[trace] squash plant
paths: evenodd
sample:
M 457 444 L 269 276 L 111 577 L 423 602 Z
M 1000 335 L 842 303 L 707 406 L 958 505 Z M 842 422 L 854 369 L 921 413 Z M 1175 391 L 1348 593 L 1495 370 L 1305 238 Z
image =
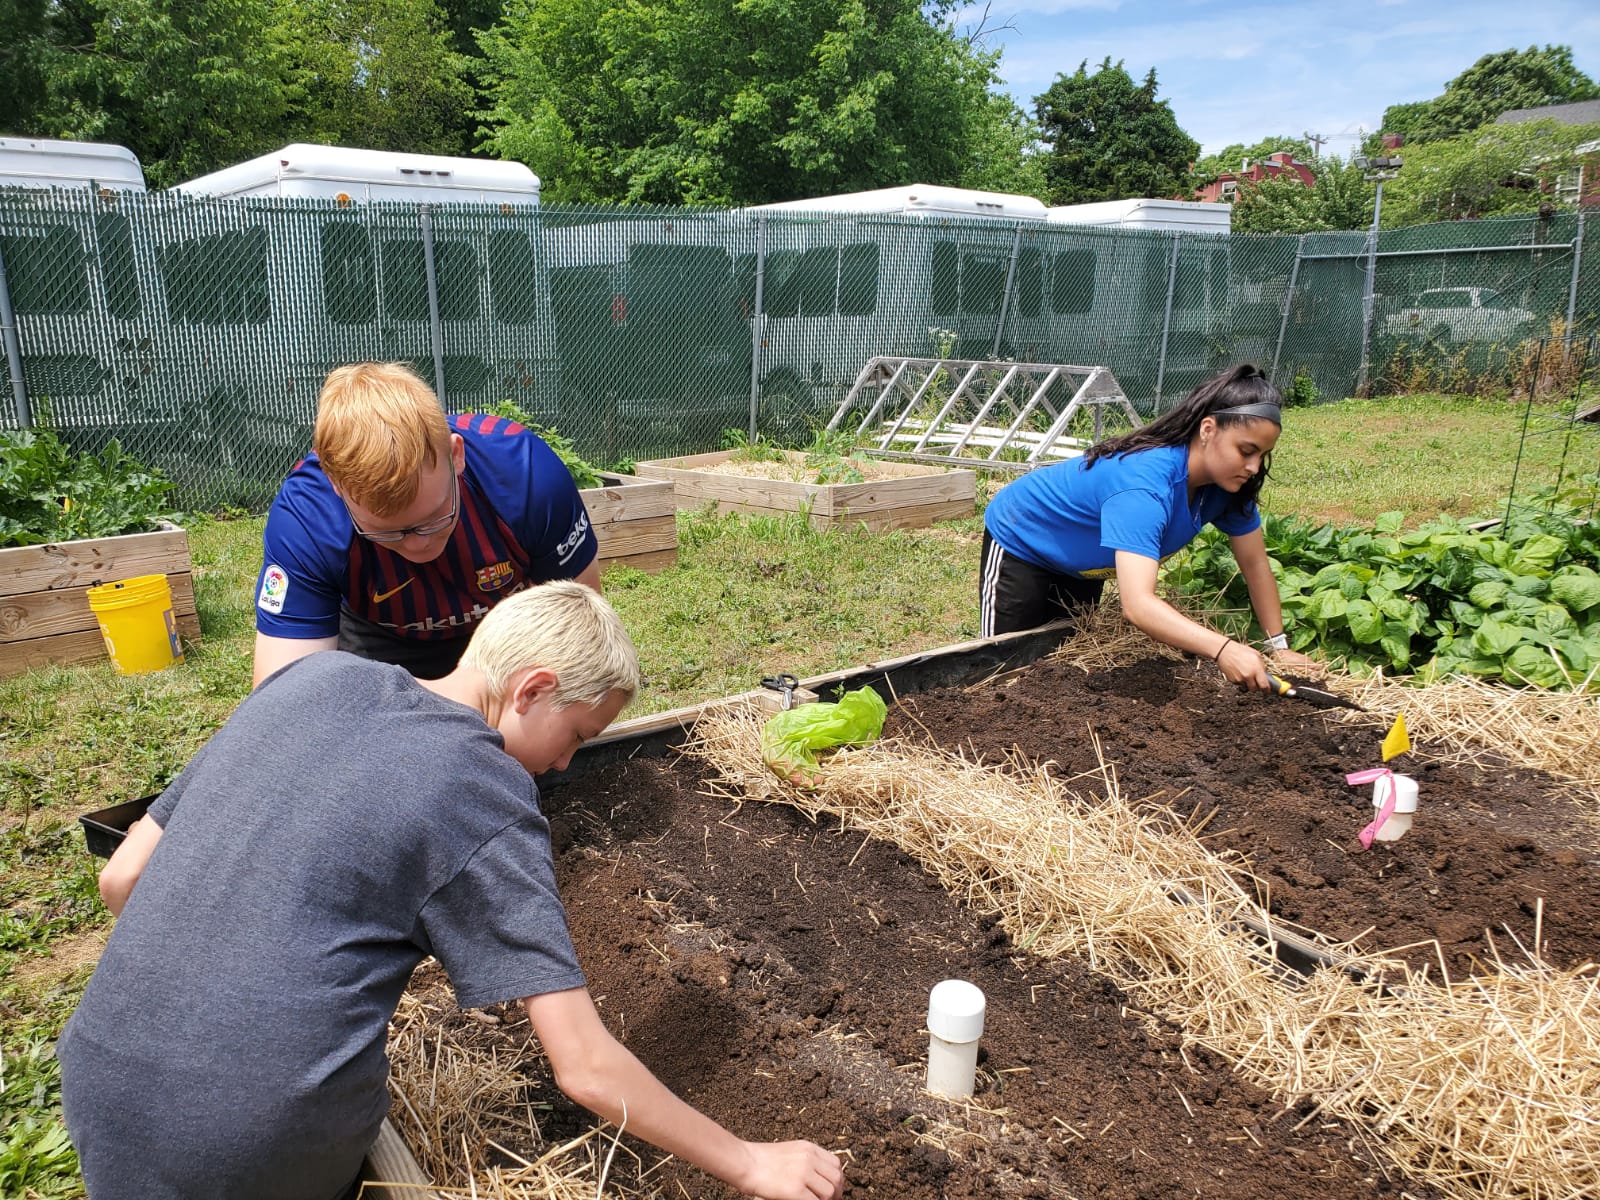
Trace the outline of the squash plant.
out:
M 1280 591 L 1293 649 L 1317 648 L 1321 654 L 1430 678 L 1458 672 L 1550 687 L 1565 687 L 1600 674 L 1600 574 L 1595 571 L 1600 529 L 1552 515 L 1517 515 L 1507 526 L 1488 532 L 1445 516 L 1406 533 L 1402 513 L 1384 513 L 1369 527 L 1314 526 L 1289 518 L 1267 517 L 1263 533 Z M 1208 529 L 1165 576 L 1180 592 L 1243 607 L 1249 599 L 1222 534 Z
M 174 484 L 128 455 L 114 439 L 99 453 L 76 453 L 53 432 L 46 430 L 0 430 L 0 547 L 28 545 L 111 536 L 153 530 L 162 518 L 172 516 L 165 499 Z

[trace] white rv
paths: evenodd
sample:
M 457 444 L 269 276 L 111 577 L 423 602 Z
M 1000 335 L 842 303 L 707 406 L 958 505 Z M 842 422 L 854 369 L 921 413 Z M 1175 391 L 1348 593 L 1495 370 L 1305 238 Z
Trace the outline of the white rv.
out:
M 554 387 L 547 296 L 537 282 L 539 268 L 539 178 L 522 163 L 318 145 L 294 144 L 168 189 L 176 202 L 164 212 L 162 271 L 168 307 L 185 355 L 214 374 L 205 388 L 218 422 L 228 422 L 234 398 L 274 391 L 286 456 L 303 449 L 320 385 L 334 365 L 367 359 L 411 361 L 427 376 L 434 370 L 429 253 L 442 333 L 445 401 L 451 408 L 470 408 L 509 396 L 533 410 L 536 394 Z M 262 382 L 259 364 L 266 361 L 282 378 Z
M 1145 198 L 1129 199 L 1050 207 L 1046 219 L 1052 223 L 1073 225 L 1217 234 L 1230 233 L 1232 204 Z
M 145 328 L 149 300 L 141 284 L 154 266 L 137 253 L 128 215 L 147 191 L 138 157 L 122 146 L 100 143 L 0 137 L 0 243 L 9 283 L 9 297 L 26 354 L 23 366 L 24 389 L 33 420 L 86 429 L 105 428 L 128 415 L 121 399 L 139 394 L 152 345 Z
M 924 184 L 912 185 L 752 206 L 750 212 L 888 214 L 928 217 L 1034 220 L 1046 220 L 1046 207 L 1035 197 Z
M 172 190 L 180 194 L 235 198 L 265 198 L 328 199 L 340 204 L 386 201 L 449 203 L 499 203 L 538 205 L 540 179 L 525 165 L 513 162 L 297 143 L 175 186 Z
M 911 354 L 954 358 L 1021 357 L 1026 353 L 1011 337 L 1018 327 L 1017 290 L 1027 284 L 1037 252 L 1027 248 L 1033 234 L 1045 227 L 1047 207 L 1033 196 L 920 184 L 756 206 L 745 210 L 753 225 L 761 219 L 764 232 L 762 361 L 763 399 L 781 411 L 827 417 L 866 361 L 893 346 Z
M 6 137 L 0 137 L 0 188 L 13 187 L 37 188 L 86 187 L 115 191 L 144 192 L 146 187 L 142 169 L 136 155 L 125 147 L 104 143 Z
M 1050 361 L 1121 363 L 1118 376 L 1129 396 L 1147 412 L 1163 408 L 1195 386 L 1225 359 L 1244 355 L 1254 347 L 1225 348 L 1230 287 L 1231 204 L 1145 198 L 1051 207 L 1047 215 L 1051 243 L 1064 247 L 1061 253 L 1048 254 L 1044 306 L 1049 312 L 1049 330 L 1044 340 Z

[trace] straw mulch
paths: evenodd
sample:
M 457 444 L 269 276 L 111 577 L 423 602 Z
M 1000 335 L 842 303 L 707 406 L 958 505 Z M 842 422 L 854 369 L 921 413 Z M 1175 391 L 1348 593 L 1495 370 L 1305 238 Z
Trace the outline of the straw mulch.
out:
M 632 1177 L 638 1176 L 637 1159 L 617 1141 L 616 1131 L 599 1126 L 572 1140 L 545 1148 L 526 1079 L 517 1062 L 531 1051 L 520 1039 L 513 1047 L 502 1031 L 485 1029 L 480 1035 L 461 1025 L 453 998 L 443 986 L 408 990 L 391 1025 L 389 1042 L 391 1109 L 389 1117 L 424 1173 L 435 1182 L 426 1195 L 480 1200 L 588 1200 L 606 1193 L 623 1199 L 656 1194 L 629 1190 L 608 1177 L 618 1156 L 626 1160 Z M 521 1156 L 506 1147 L 540 1145 L 538 1156 Z M 400 1194 L 393 1186 L 379 1194 Z
M 1321 685 L 1364 706 L 1367 714 L 1344 710 L 1332 714 L 1346 721 L 1387 728 L 1403 713 L 1414 747 L 1423 755 L 1445 761 L 1493 766 L 1506 764 L 1542 770 L 1582 796 L 1600 803 L 1600 694 L 1583 689 L 1556 691 L 1531 685 L 1518 687 L 1460 675 L 1426 685 L 1379 673 L 1360 676 L 1332 670 Z M 1086 613 L 1076 633 L 1051 654 L 1051 660 L 1073 664 L 1089 672 L 1108 669 L 1145 657 L 1186 658 L 1181 652 L 1154 641 L 1123 618 L 1110 601 Z M 1191 607 L 1184 609 L 1198 621 L 1216 618 Z M 1202 662 L 1196 670 L 1214 670 Z
M 1600 1008 L 1595 967 L 1559 973 L 1524 957 L 1489 977 L 1454 981 L 1407 975 L 1398 964 L 1368 956 L 1351 962 L 1389 982 L 1391 991 L 1330 970 L 1293 989 L 1281 984 L 1259 948 L 1231 919 L 1254 911 L 1228 864 L 1185 832 L 1160 828 L 1119 797 L 1114 773 L 1104 766 L 1094 796 L 1073 791 L 1042 768 L 1018 760 L 994 767 L 900 741 L 835 754 L 810 790 L 783 783 L 761 762 L 759 712 L 724 710 L 701 719 L 689 750 L 720 772 L 719 791 L 735 800 L 766 799 L 789 803 L 814 819 L 826 814 L 914 854 L 953 894 L 983 912 L 998 912 L 1014 943 L 1039 955 L 1082 955 L 1143 1005 L 1237 1063 L 1239 1071 L 1291 1105 L 1309 1097 L 1323 1114 L 1367 1128 L 1385 1155 L 1416 1179 L 1457 1197 L 1591 1198 L 1600 1196 Z
M 1331 676 L 1329 686 L 1369 709 L 1368 719 L 1387 726 L 1403 712 L 1414 744 L 1451 760 L 1484 762 L 1485 756 L 1544 771 L 1590 799 L 1600 800 L 1600 695 L 1578 691 L 1555 691 L 1532 686 L 1518 687 L 1461 676 L 1419 687 L 1379 673 L 1363 678 L 1338 674 Z

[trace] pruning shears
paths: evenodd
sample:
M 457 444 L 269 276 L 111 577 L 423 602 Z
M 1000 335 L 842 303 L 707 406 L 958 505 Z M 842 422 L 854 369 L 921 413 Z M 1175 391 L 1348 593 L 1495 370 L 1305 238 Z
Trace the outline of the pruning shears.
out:
M 793 696 L 795 691 L 799 686 L 799 682 L 796 676 L 790 673 L 780 673 L 776 675 L 762 677 L 761 686 L 768 689 L 781 692 L 783 697 L 782 710 L 788 710 L 793 707 Z
M 1363 706 L 1330 692 L 1296 682 L 1292 683 L 1269 672 L 1268 677 L 1274 695 L 1298 699 L 1320 709 L 1341 707 L 1363 712 L 1367 711 Z

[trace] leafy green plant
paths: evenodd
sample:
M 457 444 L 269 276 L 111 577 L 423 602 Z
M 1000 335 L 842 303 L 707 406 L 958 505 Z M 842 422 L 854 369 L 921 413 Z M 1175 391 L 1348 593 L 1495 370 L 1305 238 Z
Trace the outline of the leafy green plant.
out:
M 12 1116 L 0 1133 L 0 1195 L 23 1196 L 64 1191 L 77 1175 L 78 1161 L 61 1118 L 59 1106 L 59 1070 L 50 1041 L 42 1036 L 33 1036 L 5 1052 L 1 1108 Z
M 162 500 L 174 485 L 155 470 L 149 469 L 124 452 L 114 439 L 99 454 L 75 452 L 54 433 L 46 430 L 0 431 L 0 546 L 16 546 L 118 535 L 153 530 L 162 517 L 176 516 Z
M 511 400 L 503 400 L 482 408 L 484 412 L 514 421 L 525 426 L 546 442 L 567 467 L 579 489 L 601 487 L 603 482 L 598 470 L 578 453 L 573 443 L 552 427 L 540 425 L 524 410 Z
M 1490 532 L 1445 516 L 1409 532 L 1402 532 L 1403 513 L 1383 513 L 1370 528 L 1314 527 L 1288 519 L 1266 519 L 1265 536 L 1294 650 L 1315 645 L 1326 654 L 1431 679 L 1456 672 L 1548 687 L 1568 687 L 1600 677 L 1600 574 L 1592 567 L 1600 550 L 1600 530 L 1551 515 L 1517 515 L 1508 526 Z M 1208 530 L 1166 577 L 1181 592 L 1243 606 L 1249 599 L 1221 534 Z
M 805 463 L 807 468 L 816 472 L 814 482 L 821 484 L 859 483 L 865 481 L 865 475 L 859 467 L 866 461 L 856 450 L 853 440 L 847 432 L 818 429 L 811 443 L 805 450 Z
M 772 462 L 783 461 L 785 457 L 784 451 L 760 433 L 752 440 L 746 430 L 729 427 L 722 430 L 719 439 L 719 448 L 732 451 L 731 460 L 741 462 Z
M 1284 407 L 1309 407 L 1317 404 L 1320 400 L 1320 392 L 1311 376 L 1302 369 L 1299 369 L 1288 387 L 1281 391 Z

